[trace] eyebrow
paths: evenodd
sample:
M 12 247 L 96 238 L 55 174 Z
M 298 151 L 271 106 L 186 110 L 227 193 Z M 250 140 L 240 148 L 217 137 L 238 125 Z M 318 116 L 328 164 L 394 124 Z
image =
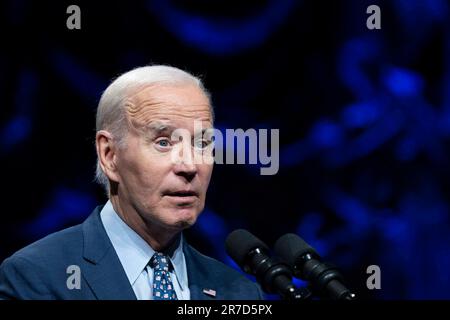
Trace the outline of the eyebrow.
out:
M 158 121 L 159 122 L 154 122 L 150 124 L 145 127 L 147 130 L 153 134 L 159 135 L 164 133 L 168 133 L 172 132 L 177 129 L 175 126 L 168 124 L 163 123 Z M 205 128 L 200 132 L 203 136 L 207 130 L 210 130 L 214 128 L 212 127 L 208 127 L 210 128 Z
M 168 133 L 173 131 L 177 128 L 169 124 L 167 124 L 160 122 L 155 122 L 146 126 L 146 129 L 155 134 L 156 134 Z

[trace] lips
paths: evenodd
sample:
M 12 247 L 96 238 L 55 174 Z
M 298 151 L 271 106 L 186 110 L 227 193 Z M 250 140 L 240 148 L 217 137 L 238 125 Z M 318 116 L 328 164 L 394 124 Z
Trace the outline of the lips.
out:
M 199 198 L 199 196 L 197 192 L 190 190 L 176 190 L 172 191 L 168 191 L 163 195 L 171 202 L 177 206 L 182 207 L 190 206 L 197 202 Z
M 174 191 L 169 191 L 163 194 L 165 195 L 175 197 L 198 197 L 198 193 L 194 191 L 190 190 L 178 190 Z

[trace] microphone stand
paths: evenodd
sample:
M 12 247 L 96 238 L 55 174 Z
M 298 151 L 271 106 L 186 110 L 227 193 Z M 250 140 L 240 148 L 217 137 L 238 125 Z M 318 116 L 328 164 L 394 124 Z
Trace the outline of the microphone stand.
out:
M 292 269 L 282 261 L 276 258 L 272 259 L 265 255 L 261 255 L 262 251 L 258 248 L 249 253 L 249 259 L 255 263 L 245 265 L 244 270 L 245 272 L 256 275 L 257 281 L 262 285 L 264 290 L 269 293 L 278 293 L 283 300 L 293 301 L 310 299 L 312 295 L 309 289 L 305 288 L 298 288 L 292 284 Z M 258 266 L 252 270 L 249 265 Z

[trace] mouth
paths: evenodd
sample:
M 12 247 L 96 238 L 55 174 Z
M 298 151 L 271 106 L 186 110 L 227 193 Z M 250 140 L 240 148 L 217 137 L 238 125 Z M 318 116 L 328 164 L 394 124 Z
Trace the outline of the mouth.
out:
M 179 190 L 175 191 L 170 191 L 165 193 L 164 196 L 166 197 L 178 205 L 185 205 L 192 204 L 198 199 L 199 195 L 197 192 L 189 190 Z
M 186 190 L 181 190 L 177 191 L 170 191 L 164 194 L 167 196 L 176 197 L 198 197 L 198 193 L 194 191 Z

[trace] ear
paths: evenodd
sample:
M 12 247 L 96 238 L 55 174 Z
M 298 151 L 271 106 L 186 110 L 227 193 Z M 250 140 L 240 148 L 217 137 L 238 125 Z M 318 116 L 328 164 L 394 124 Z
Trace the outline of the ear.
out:
M 117 147 L 114 143 L 112 136 L 109 132 L 104 130 L 101 130 L 96 133 L 96 148 L 97 154 L 101 168 L 105 174 L 110 180 L 115 182 L 119 182 L 119 175 L 117 169 L 116 163 L 117 159 Z

